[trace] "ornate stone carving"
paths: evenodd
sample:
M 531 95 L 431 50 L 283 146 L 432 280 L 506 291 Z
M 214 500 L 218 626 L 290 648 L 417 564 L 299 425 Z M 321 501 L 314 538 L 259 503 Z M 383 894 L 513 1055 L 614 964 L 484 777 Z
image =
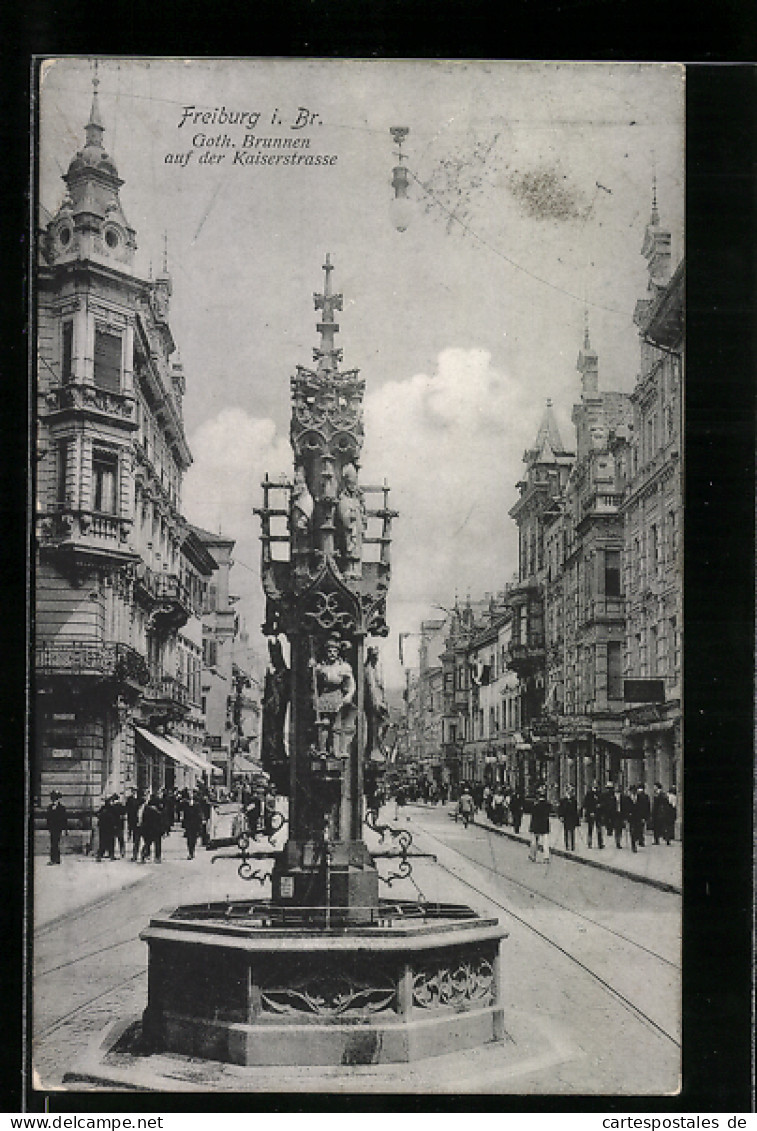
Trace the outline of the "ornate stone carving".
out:
M 494 1004 L 496 997 L 496 988 L 494 982 L 494 968 L 490 961 L 482 957 L 473 957 L 454 964 L 424 967 L 415 973 L 413 981 L 413 1004 L 421 1009 L 461 1008 Z
M 335 968 L 326 970 L 318 970 L 294 980 L 289 985 L 267 984 L 261 988 L 261 1005 L 263 1012 L 281 1014 L 306 1014 L 324 1017 L 347 1017 L 392 1010 L 396 1007 L 396 990 L 392 977 L 377 968 L 374 972 L 371 981 L 354 973 L 346 973 Z

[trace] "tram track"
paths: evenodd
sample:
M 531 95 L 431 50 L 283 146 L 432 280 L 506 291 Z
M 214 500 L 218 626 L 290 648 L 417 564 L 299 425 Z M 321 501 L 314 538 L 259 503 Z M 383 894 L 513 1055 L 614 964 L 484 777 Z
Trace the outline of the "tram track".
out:
M 476 866 L 518 887 L 529 894 L 548 902 L 599 929 L 637 948 L 676 970 L 681 971 L 680 965 L 634 939 L 579 911 L 516 878 L 511 874 L 486 864 L 455 847 L 453 851 Z M 440 838 L 423 827 L 423 835 L 427 835 L 441 843 L 446 843 Z M 481 826 L 476 827 L 487 833 L 490 840 L 493 834 Z
M 437 866 L 492 905 L 501 909 L 508 916 L 549 946 L 560 953 L 596 983 L 634 1017 L 678 1048 L 682 1047 L 680 1037 L 671 1033 L 619 989 L 581 959 L 515 911 L 437 857 Z M 570 908 L 535 888 L 529 886 L 496 868 L 492 868 L 473 857 L 448 844 L 440 837 L 421 826 L 421 833 L 477 868 L 481 868 L 507 883 L 512 883 L 533 896 L 555 905 L 579 918 L 587 921 L 600 930 L 606 931 L 627 944 L 645 953 L 659 962 L 676 970 L 681 970 L 679 966 L 634 940 Z

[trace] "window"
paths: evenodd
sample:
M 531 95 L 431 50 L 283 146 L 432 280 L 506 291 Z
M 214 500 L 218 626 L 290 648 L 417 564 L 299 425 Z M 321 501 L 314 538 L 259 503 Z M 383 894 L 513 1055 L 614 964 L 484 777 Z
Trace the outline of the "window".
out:
M 68 461 L 68 441 L 62 441 L 58 444 L 57 451 L 57 472 L 56 495 L 56 501 L 61 504 L 65 504 L 67 500 L 67 483 Z
M 607 691 L 608 699 L 622 699 L 623 695 L 622 680 L 622 644 L 618 641 L 610 641 L 607 645 Z
M 62 331 L 61 370 L 61 380 L 63 384 L 69 383 L 73 377 L 72 369 L 73 351 L 73 321 L 63 322 Z
M 605 597 L 619 597 L 621 593 L 620 551 L 612 550 L 607 550 L 605 553 Z
M 109 331 L 97 326 L 95 330 L 94 369 L 94 382 L 97 388 L 112 392 L 119 392 L 121 386 L 122 339 L 120 334 Z
M 118 459 L 116 453 L 101 451 L 94 451 L 92 462 L 93 486 L 93 509 L 97 512 L 107 514 L 117 514 L 117 495 Z

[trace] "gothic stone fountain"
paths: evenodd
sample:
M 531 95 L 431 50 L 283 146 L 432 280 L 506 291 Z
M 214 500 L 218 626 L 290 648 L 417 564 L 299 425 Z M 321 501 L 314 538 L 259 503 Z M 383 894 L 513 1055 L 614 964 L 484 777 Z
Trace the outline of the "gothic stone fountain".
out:
M 265 479 L 261 509 L 262 573 L 267 605 L 265 625 L 272 661 L 264 710 L 263 753 L 272 776 L 289 801 L 288 839 L 282 852 L 273 853 L 272 898 L 182 906 L 156 916 L 141 936 L 149 946 L 149 990 L 142 1031 L 150 1049 L 242 1065 L 346 1065 L 403 1062 L 480 1046 L 503 1039 L 503 1013 L 499 1000 L 499 947 L 504 934 L 496 919 L 483 919 L 466 906 L 380 898 L 376 858 L 362 838 L 366 816 L 365 777 L 381 758 L 381 730 L 386 717 L 369 638 L 385 637 L 391 527 L 388 488 L 359 485 L 364 383 L 357 370 L 340 371 L 341 351 L 334 346 L 334 312 L 342 309 L 342 296 L 331 292 L 331 262 L 326 257 L 324 293 L 314 295 L 321 341 L 314 353 L 315 369 L 299 367 L 291 379 L 293 471 L 291 483 Z M 398 875 L 410 874 L 406 832 Z

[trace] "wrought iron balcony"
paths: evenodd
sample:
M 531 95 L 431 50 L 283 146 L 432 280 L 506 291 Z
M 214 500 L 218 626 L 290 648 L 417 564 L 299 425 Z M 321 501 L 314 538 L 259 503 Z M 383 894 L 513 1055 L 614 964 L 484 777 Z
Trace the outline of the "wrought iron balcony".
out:
M 153 704 L 162 704 L 168 706 L 174 706 L 189 707 L 189 691 L 186 685 L 174 677 L 164 676 L 151 678 L 144 691 L 144 699 Z
M 508 646 L 507 657 L 508 666 L 520 676 L 526 676 L 545 664 L 546 654 L 544 640 L 539 636 L 532 636 L 526 644 L 518 641 L 511 641 Z
M 193 612 L 193 604 L 188 590 L 177 575 L 153 572 L 146 567 L 140 567 L 138 594 L 144 601 L 147 597 L 147 605 L 150 610 L 150 627 L 154 630 L 175 630 L 186 624 Z
M 149 671 L 145 658 L 129 645 L 115 642 L 98 642 L 81 640 L 38 643 L 35 650 L 35 668 L 37 673 L 46 676 L 70 676 L 144 685 L 149 680 Z

